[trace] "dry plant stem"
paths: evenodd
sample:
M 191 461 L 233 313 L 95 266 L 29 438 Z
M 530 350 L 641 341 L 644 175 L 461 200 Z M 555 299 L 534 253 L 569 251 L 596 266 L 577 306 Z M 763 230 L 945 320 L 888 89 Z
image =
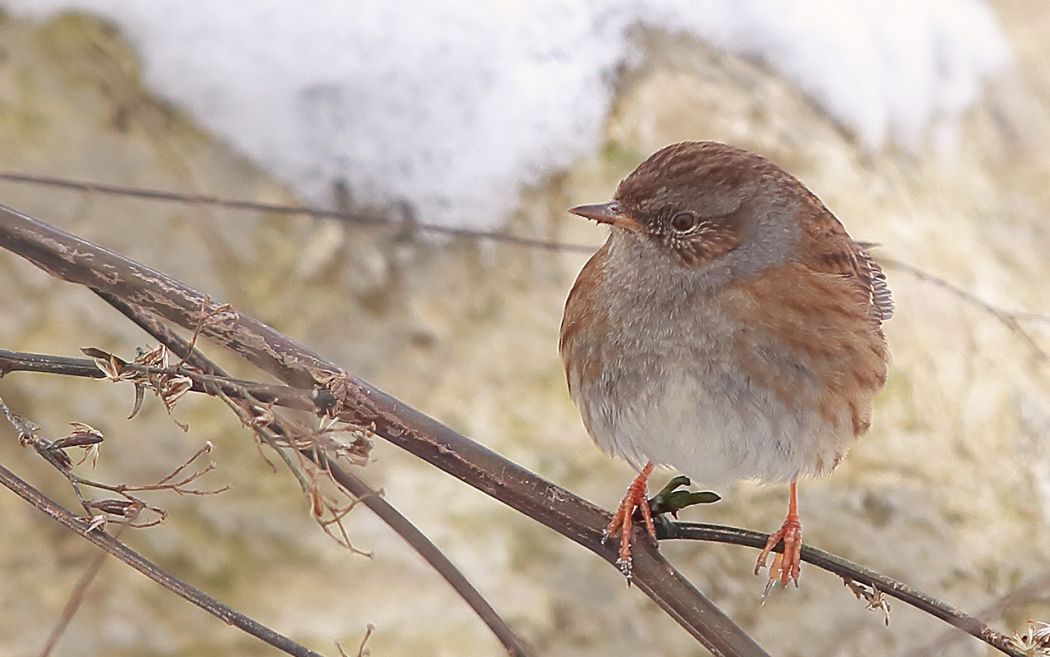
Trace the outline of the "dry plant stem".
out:
M 0 180 L 109 195 L 137 198 L 153 201 L 197 205 L 209 205 L 227 209 L 334 219 L 348 223 L 379 225 L 395 227 L 407 225 L 376 214 L 328 210 L 305 206 L 273 204 L 254 201 L 223 198 L 211 195 L 192 194 L 118 185 L 105 184 L 41 175 L 36 175 L 9 171 L 0 173 Z M 478 239 L 555 251 L 590 253 L 595 250 L 592 246 L 562 243 L 513 235 L 499 232 L 467 229 L 413 221 L 407 227 L 426 232 Z
M 803 546 L 802 560 L 856 582 L 861 582 L 930 614 L 1000 649 L 1004 646 L 1002 635 L 989 628 L 977 618 L 914 589 L 908 585 L 855 564 L 845 559 L 809 546 Z M 762 548 L 769 535 L 737 528 L 697 523 L 658 523 L 657 534 L 660 539 L 700 540 Z M 0 374 L 7 362 L 40 364 L 39 370 L 32 367 L 18 368 L 23 370 L 54 373 L 59 369 L 53 361 L 73 361 L 74 366 L 60 373 L 94 377 L 87 366 L 90 361 L 4 351 L 0 349 Z M 311 392 L 303 389 L 286 388 L 278 391 L 282 402 L 296 408 L 308 406 Z M 1013 600 L 1015 595 L 1032 595 L 1046 589 L 1050 580 L 1050 574 L 1044 574 L 1012 594 L 1008 600 Z M 984 616 L 1001 611 L 997 605 L 978 616 Z M 920 651 L 909 657 L 927 653 Z M 781 551 L 779 544 L 774 551 Z
M 226 622 L 256 637 L 287 654 L 297 657 L 322 657 L 321 655 L 277 633 L 247 616 L 232 609 L 200 590 L 168 574 L 156 565 L 110 535 L 98 530 L 86 531 L 87 526 L 72 514 L 0 464 L 0 483 L 20 496 L 26 501 L 63 526 L 76 533 L 174 593 Z
M 994 630 L 979 619 L 894 579 L 876 572 L 837 556 L 803 544 L 801 554 L 803 561 L 845 578 L 871 586 L 885 594 L 895 598 L 946 622 L 1012 657 L 1025 657 L 1022 653 L 1009 644 L 1009 637 Z M 762 549 L 769 535 L 747 530 L 703 523 L 665 522 L 657 525 L 657 536 L 663 540 L 696 540 L 746 546 Z M 782 543 L 774 549 L 778 552 L 782 551 Z
M 126 364 L 128 371 L 186 376 L 193 381 L 192 391 L 213 394 L 217 391 L 239 397 L 246 391 L 251 395 L 252 400 L 265 404 L 271 403 L 292 409 L 315 412 L 326 402 L 311 390 L 283 385 L 267 384 L 192 371 L 140 366 L 130 362 Z M 8 373 L 20 371 L 48 373 L 98 379 L 106 377 L 92 359 L 17 352 L 0 349 L 0 378 Z
M 39 657 L 48 657 L 81 605 L 88 588 L 97 575 L 106 560 L 108 553 L 104 551 L 98 553 L 78 582 L 65 606 L 58 622 L 52 631 L 45 645 L 39 654 Z M 114 540 L 118 540 L 120 536 L 129 524 L 120 524 L 112 536 Z
M 1025 582 L 1019 587 L 1002 596 L 974 615 L 984 621 L 1000 617 L 1006 610 L 1015 605 L 1037 600 L 1043 600 L 1050 599 L 1050 571 L 1045 571 Z M 928 657 L 942 654 L 963 636 L 959 633 L 950 629 L 936 636 L 927 643 L 905 653 L 905 657 Z
M 918 279 L 939 288 L 980 309 L 996 319 L 1028 345 L 1037 356 L 1044 360 L 1050 359 L 1050 355 L 1041 347 L 1020 322 L 1025 321 L 1041 323 L 1050 323 L 1050 317 L 1040 314 L 1005 310 L 942 278 L 929 273 L 915 266 L 890 257 L 880 255 L 879 259 L 886 267 L 906 272 Z
M 213 318 L 203 329 L 202 334 L 288 384 L 299 387 L 328 386 L 341 406 L 341 420 L 373 427 L 376 434 L 562 534 L 613 564 L 617 556 L 614 549 L 601 544 L 602 531 L 610 517 L 608 513 L 574 494 L 543 479 L 349 374 L 264 324 L 240 313 Z M 195 327 L 204 295 L 163 274 L 9 208 L 0 205 L 0 246 L 29 260 L 56 277 L 107 293 L 190 330 Z M 643 544 L 634 556 L 634 584 L 717 657 L 748 657 L 768 654 L 652 547 Z
M 337 483 L 366 506 L 382 520 L 426 561 L 460 596 L 490 629 L 512 657 L 528 657 L 529 651 L 522 641 L 482 595 L 434 543 L 392 505 L 366 483 L 348 470 L 333 462 L 315 449 L 302 449 L 300 453 L 328 472 Z M 97 294 L 134 323 L 182 358 L 186 362 L 208 374 L 218 377 L 213 383 L 221 389 L 225 384 L 220 380 L 227 375 L 220 367 L 194 348 L 195 343 L 186 341 L 141 309 L 126 303 L 110 294 L 96 290 Z M 249 387 L 238 384 L 230 393 L 246 401 L 259 401 Z M 270 399 L 278 403 L 285 394 L 278 390 Z M 0 359 L 0 374 L 4 370 Z
M 376 491 L 355 475 L 311 450 L 303 450 L 302 453 L 323 469 L 327 469 L 337 483 L 355 496 L 399 535 L 430 565 L 444 578 L 495 634 L 510 655 L 517 657 L 527 657 L 530 653 L 526 646 L 479 592 L 433 542 Z

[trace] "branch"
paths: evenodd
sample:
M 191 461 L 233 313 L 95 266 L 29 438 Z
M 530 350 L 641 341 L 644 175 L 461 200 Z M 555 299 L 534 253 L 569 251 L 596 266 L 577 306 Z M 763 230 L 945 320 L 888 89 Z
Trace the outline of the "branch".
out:
M 341 371 L 337 366 L 258 321 L 239 313 L 226 313 L 205 325 L 201 333 L 286 383 L 299 387 L 326 387 L 337 397 L 344 420 L 372 427 L 378 435 L 574 541 L 613 564 L 616 558 L 615 549 L 602 543 L 602 532 L 609 519 L 608 513 L 572 493 L 545 480 L 366 383 Z M 0 246 L 29 260 L 56 277 L 107 293 L 189 330 L 194 329 L 206 296 L 159 272 L 9 208 L 0 205 Z M 634 559 L 634 583 L 717 657 L 747 657 L 767 654 L 737 625 L 644 541 L 640 541 Z
M 863 583 L 887 595 L 894 597 L 951 625 L 983 641 L 1011 657 L 1026 657 L 1014 645 L 1007 636 L 992 629 L 979 619 L 888 576 L 883 575 L 840 557 L 809 546 L 803 545 L 801 553 L 802 560 L 849 580 Z M 742 529 L 702 523 L 664 522 L 657 526 L 659 539 L 694 540 L 739 545 L 762 549 L 769 535 Z M 782 544 L 778 544 L 775 551 L 782 552 Z
M 1010 331 L 1022 339 L 1041 360 L 1049 360 L 1050 356 L 1036 341 L 1021 323 L 1025 321 L 1050 325 L 1050 316 L 1041 314 L 1003 309 L 967 290 L 938 276 L 929 273 L 913 265 L 893 258 L 879 255 L 879 262 L 890 268 L 907 272 L 918 280 L 933 285 L 974 306 L 993 317 L 1001 323 Z
M 108 534 L 98 530 L 90 530 L 72 514 L 0 464 L 0 483 L 58 523 L 89 541 L 184 599 L 196 605 L 227 623 L 258 638 L 283 652 L 296 657 L 322 657 L 321 655 L 268 628 L 249 617 L 236 611 L 191 585 L 168 574 L 152 562 Z
M 1050 571 L 1044 571 L 1022 585 L 997 599 L 981 610 L 977 612 L 976 617 L 985 621 L 999 617 L 1008 609 L 1014 605 L 1034 600 L 1045 599 L 1050 595 Z M 905 657 L 926 657 L 927 655 L 942 654 L 963 636 L 949 629 L 935 637 L 925 644 L 907 652 Z
M 329 473 L 335 481 L 371 509 L 425 559 L 453 588 L 491 629 L 511 655 L 528 656 L 527 648 L 480 593 L 430 540 L 365 482 L 315 450 L 305 449 L 301 453 Z M 315 396 L 312 391 L 282 386 L 268 385 L 228 378 L 223 374 L 210 374 L 178 368 L 170 369 L 140 366 L 133 363 L 123 363 L 129 371 L 175 376 L 185 376 L 193 380 L 193 391 L 214 394 L 218 391 L 244 401 L 257 402 L 261 392 L 263 400 L 290 408 L 318 413 L 318 408 L 311 399 Z M 16 352 L 0 349 L 0 376 L 15 371 L 48 373 L 90 378 L 106 378 L 93 360 Z M 222 371 L 195 350 L 190 352 L 181 349 L 188 346 L 183 340 L 163 326 L 149 326 L 149 322 L 141 322 L 134 307 L 118 308 L 176 353 L 190 354 L 189 362 L 194 366 L 210 372 Z
M 529 652 L 526 646 L 483 596 L 433 542 L 368 484 L 324 455 L 320 450 L 303 449 L 299 452 L 330 474 L 334 481 L 366 506 L 382 520 L 425 560 L 460 596 L 490 629 L 512 657 L 528 657 Z M 182 357 L 184 362 L 211 376 L 210 380 L 219 389 L 225 388 L 230 395 L 240 397 L 246 401 L 259 401 L 252 382 L 231 382 L 220 367 L 167 327 L 137 307 L 128 304 L 110 294 L 96 290 L 96 294 L 157 340 Z M 268 399 L 279 406 L 291 395 L 313 396 L 313 391 L 295 390 L 281 386 L 272 386 L 266 391 L 274 394 Z M 0 356 L 0 373 L 3 373 L 3 360 Z M 301 400 L 300 407 L 307 407 L 305 400 Z M 309 408 L 316 413 L 319 409 Z
M 592 253 L 595 249 L 591 246 L 556 242 L 519 236 L 501 232 L 462 228 L 418 221 L 400 222 L 375 214 L 329 210 L 306 206 L 275 204 L 248 200 L 224 198 L 212 195 L 192 194 L 137 187 L 99 183 L 49 176 L 6 171 L 0 173 L 0 180 L 85 192 L 144 199 L 152 201 L 196 205 L 209 205 L 231 210 L 257 211 L 272 214 L 297 215 L 338 220 L 350 224 L 354 223 L 395 227 L 400 225 L 425 232 L 477 239 L 560 252 Z
M 242 391 L 247 391 L 255 401 L 315 413 L 322 412 L 335 401 L 329 393 L 284 385 L 264 384 L 252 381 L 204 373 L 200 371 L 180 368 L 176 369 L 143 366 L 130 362 L 125 362 L 121 365 L 131 372 L 188 377 L 193 382 L 192 391 L 201 393 L 214 394 L 218 391 L 239 397 Z M 19 371 L 48 373 L 97 379 L 108 378 L 93 359 L 58 356 L 12 351 L 0 349 L 0 378 L 9 373 Z
M 49 657 L 57 643 L 65 631 L 82 604 L 87 591 L 104 564 L 108 555 L 106 551 L 98 552 L 96 557 L 88 567 L 74 588 L 64 608 L 60 617 L 39 654 L 39 657 Z M 121 524 L 112 536 L 114 540 L 118 540 L 123 531 L 128 528 L 131 524 Z

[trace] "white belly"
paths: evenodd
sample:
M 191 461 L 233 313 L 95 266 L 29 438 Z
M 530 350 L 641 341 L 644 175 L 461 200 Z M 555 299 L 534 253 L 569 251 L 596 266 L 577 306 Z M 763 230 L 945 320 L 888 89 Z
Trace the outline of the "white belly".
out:
M 592 435 L 601 448 L 623 457 L 639 468 L 648 460 L 674 468 L 701 484 L 712 485 L 740 479 L 755 479 L 768 482 L 789 481 L 832 468 L 851 441 L 848 432 L 826 422 L 817 414 L 788 407 L 771 391 L 755 387 L 747 377 L 716 361 L 699 362 L 668 359 L 664 362 L 619 363 L 575 396 Z M 629 390 L 619 388 L 626 381 L 646 382 Z

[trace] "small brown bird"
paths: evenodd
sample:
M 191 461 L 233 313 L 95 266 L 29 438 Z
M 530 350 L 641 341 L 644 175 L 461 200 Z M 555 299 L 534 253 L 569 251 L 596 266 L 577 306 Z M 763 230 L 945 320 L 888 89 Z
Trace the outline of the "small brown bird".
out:
M 789 511 L 781 528 L 770 537 L 755 566 L 756 575 L 779 540 L 785 544 L 770 570 L 770 582 L 798 583 L 801 541 L 796 488 L 799 478 L 830 473 L 856 438 L 869 429 L 873 398 L 887 379 L 887 349 L 881 324 L 892 316 L 892 300 L 883 272 L 863 246 L 852 240 L 835 216 L 801 182 L 764 157 L 716 142 L 683 142 L 660 149 L 620 183 L 612 203 L 575 207 L 570 212 L 612 226 L 609 238 L 582 269 L 567 299 L 559 343 L 571 395 L 594 442 L 640 469 L 606 532 L 620 535 L 619 566 L 630 577 L 633 515 L 639 509 L 650 537 L 656 540 L 646 488 L 654 463 L 670 466 L 706 485 L 742 479 L 790 483 Z

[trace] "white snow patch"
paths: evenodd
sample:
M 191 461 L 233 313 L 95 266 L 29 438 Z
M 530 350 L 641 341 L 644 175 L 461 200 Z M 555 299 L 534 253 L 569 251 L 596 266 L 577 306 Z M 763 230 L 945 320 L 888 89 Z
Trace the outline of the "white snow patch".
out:
M 994 13 L 980 0 L 597 0 L 504 0 L 497 2 L 410 0 L 295 0 L 186 2 L 182 0 L 0 0 L 0 5 L 17 13 L 43 17 L 70 7 L 97 12 L 118 24 L 142 52 L 148 84 L 160 95 L 188 110 L 201 124 L 316 202 L 328 201 L 333 181 L 346 180 L 356 202 L 375 204 L 407 203 L 424 221 L 487 228 L 497 224 L 518 205 L 518 192 L 599 146 L 618 68 L 636 59 L 629 32 L 635 25 L 686 33 L 718 49 L 756 59 L 797 84 L 819 106 L 873 151 L 890 139 L 916 149 L 932 122 L 948 121 L 975 102 L 985 80 L 1009 62 L 1009 48 Z

